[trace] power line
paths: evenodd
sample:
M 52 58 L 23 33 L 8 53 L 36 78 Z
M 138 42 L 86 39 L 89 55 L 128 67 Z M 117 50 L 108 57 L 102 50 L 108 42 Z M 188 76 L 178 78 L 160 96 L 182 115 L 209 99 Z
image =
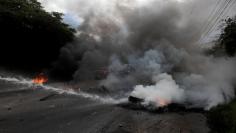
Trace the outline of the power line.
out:
M 229 11 L 229 5 L 234 1 L 230 0 L 229 0 L 225 7 L 223 9 L 220 13 L 215 22 L 211 27 L 209 31 L 205 34 L 206 36 L 206 37 L 210 35 L 211 32 L 212 34 L 212 32 L 215 28 L 217 25 L 219 21 L 225 13 L 228 9 Z
M 205 36 L 209 31 L 210 31 L 212 27 L 217 21 L 220 16 L 220 15 L 224 10 L 230 0 L 226 0 L 225 4 L 221 5 L 218 9 L 218 10 L 213 19 L 209 24 L 207 28 L 204 33 Z
M 228 0 L 226 2 L 226 3 L 221 6 L 221 8 L 217 13 L 217 17 L 215 17 L 214 22 L 209 28 L 208 27 L 206 34 L 205 31 L 203 35 L 205 36 L 203 39 L 207 37 L 213 32 L 219 21 L 222 17 L 222 16 L 226 14 L 226 12 L 228 12 L 231 8 L 233 4 L 234 6 L 235 2 L 236 1 Z
M 225 6 L 227 4 L 223 4 L 225 3 L 221 1 L 223 0 L 219 0 L 219 2 L 218 0 L 215 6 L 211 12 L 208 18 L 210 19 L 206 20 L 206 26 L 205 24 L 204 28 L 201 28 L 204 30 L 202 34 L 202 36 L 206 34 L 206 32 L 210 29 L 211 25 L 213 22 L 213 20 L 214 22 L 221 11 L 220 9 L 223 9 L 221 7 Z M 200 42 L 205 38 L 201 37 L 199 41 Z M 229 0 L 225 1 L 227 2 Z
M 208 17 L 209 18 L 205 21 L 206 23 L 207 24 L 203 25 L 200 31 L 200 32 L 205 29 L 210 25 L 210 22 L 214 19 L 213 15 L 214 17 L 216 15 L 217 7 L 220 5 L 221 1 L 222 0 L 218 0 L 215 6 Z
M 230 5 L 228 9 L 225 13 L 223 17 L 224 18 L 228 17 L 227 16 L 228 13 L 229 15 L 229 13 L 234 7 L 236 3 L 236 1 L 234 0 L 231 5 Z

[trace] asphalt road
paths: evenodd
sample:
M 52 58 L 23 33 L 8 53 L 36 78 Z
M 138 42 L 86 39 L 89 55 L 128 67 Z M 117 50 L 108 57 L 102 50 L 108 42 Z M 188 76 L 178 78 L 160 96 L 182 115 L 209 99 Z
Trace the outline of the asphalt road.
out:
M 0 133 L 207 133 L 209 130 L 206 123 L 206 118 L 202 113 L 194 112 L 178 112 L 156 113 L 140 110 L 133 110 L 113 104 L 104 104 L 99 101 L 72 95 L 64 94 L 60 94 L 40 88 L 33 88 L 22 85 L 18 85 L 7 82 L 0 81 Z

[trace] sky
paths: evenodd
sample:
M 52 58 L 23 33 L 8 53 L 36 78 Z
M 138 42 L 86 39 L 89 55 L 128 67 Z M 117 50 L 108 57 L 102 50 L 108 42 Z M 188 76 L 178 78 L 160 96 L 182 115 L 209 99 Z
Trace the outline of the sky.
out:
M 64 13 L 64 22 L 68 24 L 72 27 L 74 28 L 79 27 L 79 25 L 83 22 L 84 18 L 83 18 L 85 13 L 91 8 L 93 8 L 93 6 L 101 5 L 103 5 L 99 7 L 111 6 L 112 2 L 107 2 L 108 0 L 39 0 L 42 4 L 45 9 L 50 12 L 55 11 Z M 228 0 L 167 0 L 170 1 L 176 1 L 178 5 L 179 4 L 185 5 L 186 10 L 184 11 L 188 12 L 190 17 L 191 17 L 195 15 L 200 15 L 197 17 L 203 21 L 207 21 L 211 20 L 209 17 L 215 9 L 219 11 L 218 13 L 220 14 L 220 10 L 219 5 L 217 8 L 217 2 L 220 1 L 223 3 L 227 1 Z M 208 35 L 207 36 L 203 34 L 204 38 L 200 41 L 207 42 L 208 42 L 217 38 L 221 31 L 219 27 L 221 21 L 219 20 L 213 31 Z M 234 3 L 234 5 L 229 6 L 229 10 L 224 12 L 224 15 L 222 15 L 222 19 L 227 17 L 227 15 L 231 17 L 235 15 L 236 9 L 236 3 Z M 138 5 L 139 6 L 144 6 L 149 4 L 150 2 L 157 1 L 163 2 L 165 0 L 132 0 L 135 1 Z M 128 1 L 130 1 L 131 0 L 120 0 L 120 1 L 126 4 L 133 3 Z M 115 1 L 116 0 L 109 0 L 111 1 Z M 207 22 L 205 22 L 206 24 L 207 26 Z M 91 2 L 86 2 L 89 1 Z M 198 17 L 201 16 L 203 17 Z

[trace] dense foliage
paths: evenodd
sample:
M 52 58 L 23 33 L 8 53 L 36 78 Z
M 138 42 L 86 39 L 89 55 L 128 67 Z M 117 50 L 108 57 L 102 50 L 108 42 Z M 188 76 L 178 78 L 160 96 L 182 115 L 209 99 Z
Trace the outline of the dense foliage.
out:
M 208 112 L 208 122 L 213 133 L 236 133 L 236 100 L 235 100 L 230 103 L 226 105 L 221 105 L 212 109 Z
M 217 56 L 220 55 L 226 55 L 230 57 L 231 57 L 235 56 L 236 52 L 236 16 L 234 19 L 230 18 L 225 21 L 226 26 L 222 32 L 222 34 L 221 34 L 219 39 L 216 44 L 209 52 L 212 53 Z
M 40 3 L 35 0 L 0 0 L 0 33 L 1 37 L 0 52 L 0 65 L 3 66 L 31 69 L 47 67 L 58 57 L 60 48 L 73 39 L 74 35 L 74 30 L 67 25 L 62 22 L 62 14 L 56 12 L 50 13 L 46 12 L 42 7 Z
M 236 99 L 234 100 L 228 104 L 224 105 L 220 105 L 214 108 L 209 111 L 207 116 L 208 118 L 208 122 L 211 128 L 213 133 L 236 133 Z M 230 17 L 227 21 L 226 19 L 226 26 L 223 31 L 219 39 L 218 43 L 216 43 L 216 44 L 210 52 L 217 56 L 219 55 L 221 56 L 225 56 L 234 57 L 236 53 L 236 18 L 231 19 Z

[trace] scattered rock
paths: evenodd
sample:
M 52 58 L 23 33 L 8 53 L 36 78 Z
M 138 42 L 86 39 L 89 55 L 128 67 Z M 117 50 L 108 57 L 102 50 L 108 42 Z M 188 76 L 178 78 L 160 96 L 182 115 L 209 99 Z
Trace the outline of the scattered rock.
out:
M 128 100 L 133 103 L 139 103 L 144 102 L 144 99 L 138 98 L 133 96 L 129 96 Z
M 121 124 L 119 124 L 119 127 L 123 127 L 123 125 Z
M 49 108 L 55 108 L 57 106 L 55 105 L 50 105 Z
M 10 111 L 13 109 L 10 107 L 8 107 L 7 110 Z
M 58 94 L 50 94 L 44 97 L 39 99 L 39 101 L 45 101 L 51 98 L 52 97 L 56 96 Z
M 18 120 L 21 122 L 23 122 L 25 120 L 22 118 Z
M 6 118 L 2 118 L 1 120 L 0 118 L 0 122 L 6 121 L 7 119 Z
M 96 115 L 97 113 L 98 112 L 94 112 L 90 115 Z

